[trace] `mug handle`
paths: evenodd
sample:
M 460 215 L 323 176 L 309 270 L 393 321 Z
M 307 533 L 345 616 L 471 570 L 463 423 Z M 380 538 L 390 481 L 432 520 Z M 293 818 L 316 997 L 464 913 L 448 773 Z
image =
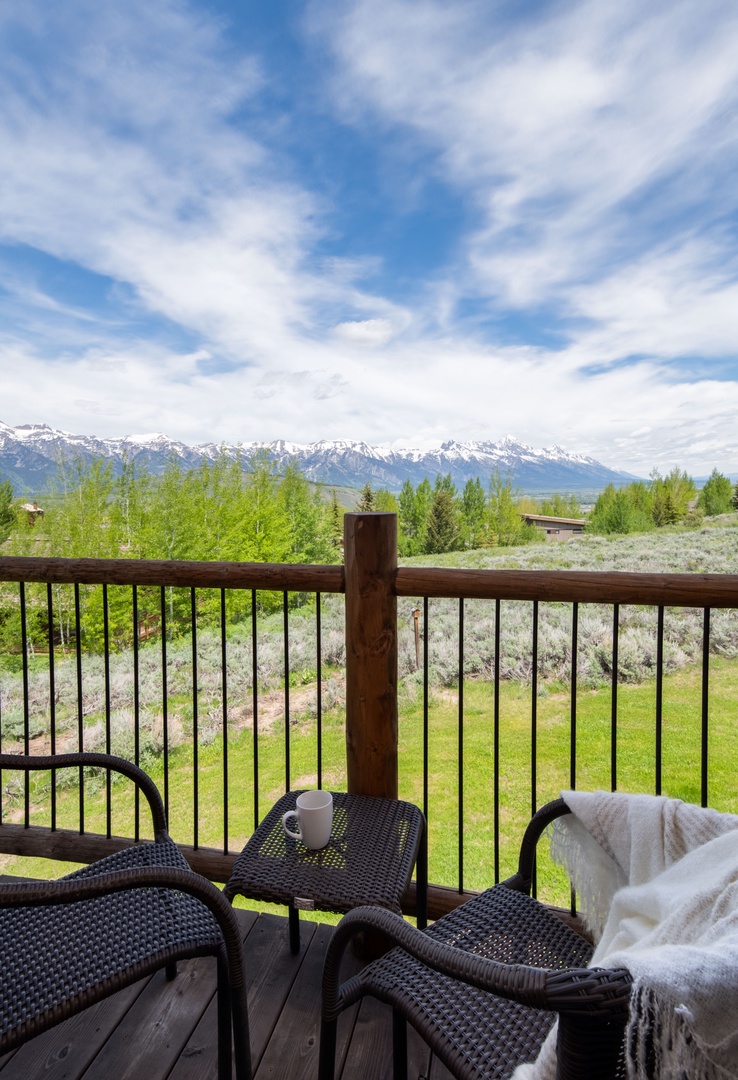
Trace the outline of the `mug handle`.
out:
M 299 819 L 296 810 L 290 810 L 282 816 L 282 823 L 285 834 L 293 839 L 302 840 L 303 838 L 302 833 L 299 827 Z M 292 817 L 298 819 L 298 831 L 294 832 L 287 827 L 287 819 Z

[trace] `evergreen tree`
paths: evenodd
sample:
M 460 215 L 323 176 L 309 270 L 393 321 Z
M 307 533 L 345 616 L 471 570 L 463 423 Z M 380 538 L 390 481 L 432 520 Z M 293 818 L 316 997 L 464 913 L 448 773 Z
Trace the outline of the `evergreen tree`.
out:
M 343 538 L 344 534 L 343 513 L 338 501 L 336 490 L 333 488 L 330 509 L 330 529 L 334 554 L 338 557 L 342 558 L 343 550 Z
M 375 510 L 375 498 L 371 485 L 368 481 L 362 489 L 357 507 L 357 512 L 371 512 Z
M 16 516 L 13 507 L 13 490 L 12 483 L 8 480 L 0 482 L 0 543 L 4 542 L 7 538 L 16 521 Z
M 434 554 L 457 550 L 460 542 L 460 531 L 457 511 L 454 499 L 448 487 L 439 486 L 434 494 L 427 520 L 426 541 L 426 552 Z

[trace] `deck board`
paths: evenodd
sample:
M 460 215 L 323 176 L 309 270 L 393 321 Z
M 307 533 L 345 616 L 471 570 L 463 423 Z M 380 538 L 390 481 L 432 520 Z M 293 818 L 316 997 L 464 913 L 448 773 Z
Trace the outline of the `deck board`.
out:
M 176 979 L 167 983 L 163 970 L 120 992 L 0 1058 L 0 1080 L 109 1080 L 217 1080 L 216 964 L 211 957 L 180 962 Z M 300 954 L 290 954 L 286 918 L 238 909 L 237 914 L 244 938 L 250 1031 L 255 1080 L 313 1080 L 317 1075 L 320 1022 L 320 986 L 323 962 L 332 929 L 324 924 L 303 921 Z M 336 1080 L 384 1080 L 391 1076 L 391 1013 L 388 1007 L 368 998 L 345 1012 L 339 1019 Z M 431 1070 L 429 1051 L 411 1029 L 409 1036 L 409 1080 L 448 1076 Z M 346 954 L 343 975 L 356 971 L 361 963 L 350 953 Z

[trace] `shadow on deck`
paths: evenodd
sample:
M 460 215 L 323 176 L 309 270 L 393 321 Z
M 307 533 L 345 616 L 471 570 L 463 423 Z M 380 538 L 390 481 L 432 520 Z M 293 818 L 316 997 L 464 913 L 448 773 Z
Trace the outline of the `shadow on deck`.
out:
M 215 1080 L 217 1075 L 216 964 L 210 957 L 180 963 L 177 979 L 168 983 L 162 970 L 47 1032 L 0 1059 L 0 1080 L 27 1080 L 38 1076 L 48 1080 L 141 1080 Z M 302 921 L 302 948 L 298 957 L 289 953 L 287 918 L 241 910 L 237 912 L 243 931 L 249 994 L 248 1000 L 254 1080 L 313 1080 L 317 1075 L 320 1016 L 320 990 L 323 962 L 332 927 Z M 336 1077 L 345 1080 L 379 1080 L 391 1076 L 391 1009 L 368 998 L 340 1018 Z M 413 1080 L 449 1080 L 450 1075 L 412 1030 L 409 1034 L 409 1077 Z M 346 965 L 359 962 L 350 956 Z

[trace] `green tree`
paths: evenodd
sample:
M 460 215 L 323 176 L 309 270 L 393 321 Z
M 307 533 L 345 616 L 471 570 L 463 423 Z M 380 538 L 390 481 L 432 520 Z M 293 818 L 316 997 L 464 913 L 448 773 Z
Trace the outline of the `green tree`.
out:
M 371 485 L 368 481 L 362 489 L 357 506 L 357 512 L 370 512 L 375 510 L 375 498 Z
M 344 512 L 338 501 L 336 490 L 332 489 L 330 508 L 330 532 L 332 541 L 334 557 L 342 557 L 343 549 L 344 524 L 343 522 Z
M 0 481 L 0 543 L 5 541 L 10 533 L 16 521 L 16 516 L 13 507 L 13 489 L 12 484 L 9 480 Z
M 705 515 L 714 516 L 730 512 L 733 507 L 733 489 L 730 479 L 714 468 L 710 476 L 698 496 L 698 505 L 703 511 Z
M 486 524 L 487 498 L 479 478 L 468 480 L 464 488 L 461 501 L 462 529 L 462 539 L 466 547 L 475 548 L 483 546 L 487 535 Z
M 427 520 L 426 539 L 426 552 L 434 554 L 457 550 L 460 542 L 460 532 L 457 508 L 451 491 L 446 487 L 440 485 L 434 494 Z
M 456 499 L 457 495 L 457 490 L 452 480 L 451 473 L 443 475 L 439 473 L 436 477 L 434 488 L 434 492 L 436 493 L 442 490 L 446 491 L 451 495 L 452 499 Z
M 330 509 L 317 491 L 311 490 L 309 482 L 295 461 L 290 461 L 285 468 L 278 487 L 278 501 L 284 513 L 288 531 L 290 548 L 289 561 L 308 563 L 330 563 L 334 558 L 333 525 Z
M 228 558 L 244 561 L 269 562 L 287 561 L 292 545 L 286 504 L 279 497 L 278 491 L 280 483 L 276 465 L 268 451 L 260 449 L 250 458 L 240 501 L 238 524 L 230 534 Z
M 401 555 L 416 555 L 426 551 L 426 533 L 429 510 L 433 496 L 433 492 L 427 476 L 415 490 L 409 480 L 404 481 L 399 498 L 399 547 Z
M 650 488 L 639 482 L 635 482 L 617 489 L 611 483 L 600 493 L 591 513 L 588 523 L 588 531 L 603 534 L 643 532 L 651 530 L 654 523 L 652 518 Z
M 652 498 L 652 515 L 654 524 L 658 527 L 687 520 L 691 502 L 696 499 L 697 493 L 693 480 L 687 473 L 675 467 L 667 476 L 662 478 L 656 469 L 652 472 L 650 487 Z
M 374 493 L 374 510 L 382 512 L 399 513 L 399 505 L 397 497 L 387 489 L 381 488 Z
M 581 506 L 577 495 L 573 493 L 566 496 L 557 493 L 552 496 L 542 500 L 540 513 L 547 516 L 575 518 L 582 518 Z
M 489 485 L 488 516 L 490 535 L 499 546 L 507 546 L 521 543 L 536 536 L 538 531 L 524 525 L 518 507 L 511 477 L 507 476 L 503 479 L 499 472 L 494 472 L 491 476 Z
M 141 467 L 135 460 L 124 457 L 120 474 L 115 480 L 111 489 L 109 513 L 110 522 L 119 542 L 120 554 L 125 557 L 138 558 L 146 558 L 146 537 L 153 508 L 152 503 L 152 478 L 145 467 Z

